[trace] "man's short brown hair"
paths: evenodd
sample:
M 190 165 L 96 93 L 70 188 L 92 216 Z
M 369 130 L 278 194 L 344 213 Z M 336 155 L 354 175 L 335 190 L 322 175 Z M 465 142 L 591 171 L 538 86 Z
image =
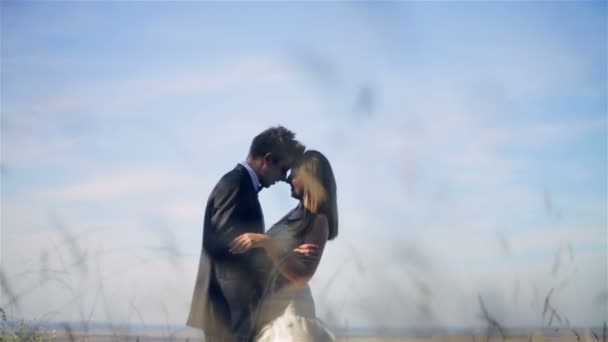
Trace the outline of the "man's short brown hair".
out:
M 305 149 L 304 145 L 295 139 L 295 133 L 282 126 L 278 126 L 274 127 L 270 127 L 259 134 L 253 139 L 249 152 L 249 155 L 254 158 L 259 157 L 263 157 L 266 153 L 271 153 L 272 161 L 276 163 L 279 162 L 286 162 L 291 164 L 301 157 Z

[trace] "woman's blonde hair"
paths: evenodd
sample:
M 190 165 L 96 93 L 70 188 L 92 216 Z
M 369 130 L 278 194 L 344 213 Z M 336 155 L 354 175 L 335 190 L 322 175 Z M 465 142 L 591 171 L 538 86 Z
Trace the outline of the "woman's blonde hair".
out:
M 336 183 L 330 163 L 324 155 L 317 151 L 313 150 L 307 150 L 303 155 L 294 169 L 303 186 L 303 194 L 302 203 L 307 210 L 314 214 L 321 213 L 327 216 L 329 226 L 329 241 L 337 237 L 338 231 L 337 194 Z

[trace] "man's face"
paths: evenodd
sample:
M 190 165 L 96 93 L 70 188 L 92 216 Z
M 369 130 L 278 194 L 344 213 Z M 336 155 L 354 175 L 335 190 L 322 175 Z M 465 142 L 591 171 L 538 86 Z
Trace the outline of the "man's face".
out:
M 260 174 L 260 181 L 263 187 L 267 188 L 274 184 L 278 181 L 285 181 L 287 173 L 291 166 L 289 162 L 283 161 L 274 161 L 270 158 L 268 153 L 264 158 L 263 165 Z

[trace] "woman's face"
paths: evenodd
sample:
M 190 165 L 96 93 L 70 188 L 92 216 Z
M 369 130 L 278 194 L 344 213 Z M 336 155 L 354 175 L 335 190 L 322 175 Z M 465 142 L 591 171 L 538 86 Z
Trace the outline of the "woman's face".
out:
M 301 177 L 298 177 L 298 172 L 296 172 L 296 169 L 292 169 L 290 176 L 288 178 L 288 183 L 290 184 L 291 188 L 291 196 L 294 198 L 298 199 L 302 199 L 304 190 Z

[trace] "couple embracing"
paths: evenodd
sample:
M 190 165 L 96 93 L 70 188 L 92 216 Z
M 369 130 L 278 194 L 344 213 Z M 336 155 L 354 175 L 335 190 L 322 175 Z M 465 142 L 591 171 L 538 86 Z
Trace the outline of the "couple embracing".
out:
M 247 159 L 221 178 L 208 199 L 204 217 L 203 244 L 191 307 L 187 325 L 205 330 L 205 341 L 269 342 L 274 341 L 334 341 L 334 336 L 315 315 L 315 306 L 308 283 L 320 263 L 326 242 L 335 238 L 338 232 L 338 222 L 335 179 L 329 162 L 321 152 L 307 149 L 295 139 L 294 133 L 281 126 L 270 128 L 257 135 L 252 141 Z M 259 191 L 272 185 L 278 181 L 285 181 L 291 185 L 291 195 L 300 201 L 297 206 L 266 231 L 262 211 L 258 198 Z

